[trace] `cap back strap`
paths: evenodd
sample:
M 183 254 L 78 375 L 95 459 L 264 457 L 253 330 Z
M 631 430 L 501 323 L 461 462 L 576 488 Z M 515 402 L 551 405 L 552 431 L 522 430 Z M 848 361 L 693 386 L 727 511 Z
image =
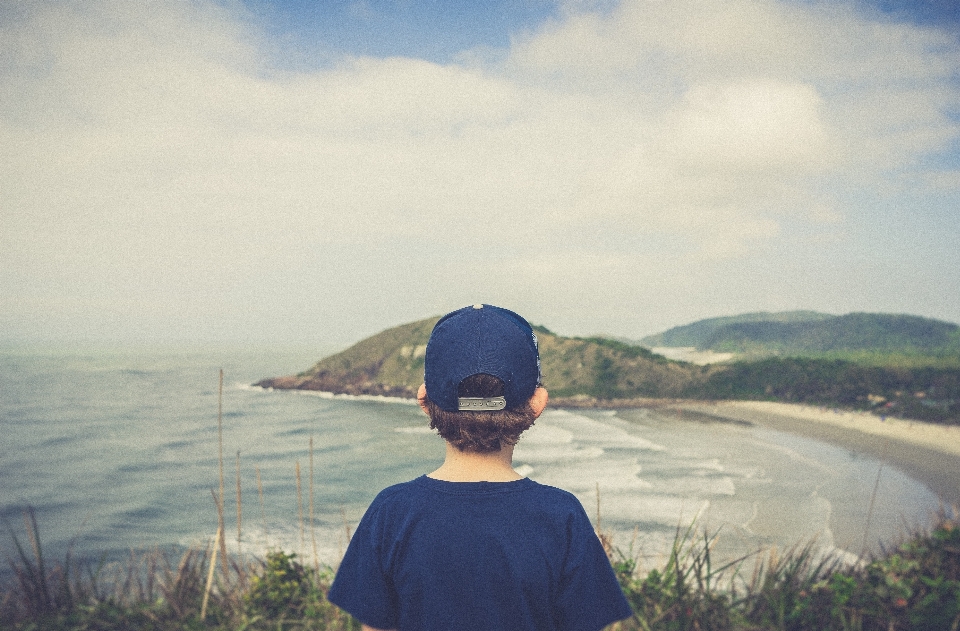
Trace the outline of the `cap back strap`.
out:
M 492 411 L 501 410 L 506 407 L 506 400 L 502 395 L 497 397 L 462 397 L 458 398 L 458 411 Z

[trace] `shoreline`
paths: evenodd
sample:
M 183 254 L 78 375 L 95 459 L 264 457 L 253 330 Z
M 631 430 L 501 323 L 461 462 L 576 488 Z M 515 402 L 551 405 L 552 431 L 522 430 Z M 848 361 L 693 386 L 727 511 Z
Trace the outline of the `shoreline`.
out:
M 552 397 L 547 406 L 556 409 L 649 409 L 663 413 L 686 413 L 724 422 L 732 422 L 760 426 L 825 442 L 859 453 L 864 453 L 900 470 L 926 486 L 942 500 L 945 508 L 960 508 L 960 427 L 892 417 L 882 418 L 869 412 L 827 408 L 803 404 L 765 401 L 731 400 L 706 401 L 683 399 L 640 398 L 601 400 L 586 396 Z M 378 400 L 412 399 L 406 391 L 390 391 L 328 392 L 322 387 L 296 388 L 276 379 L 262 381 L 250 386 L 280 390 L 307 391 L 313 394 L 337 395 Z
M 662 410 L 672 410 L 710 417 L 719 420 L 746 423 L 830 443 L 854 452 L 864 453 L 900 470 L 926 486 L 942 500 L 945 508 L 960 508 L 960 426 L 941 425 L 895 418 L 882 419 L 870 413 L 844 410 L 831 410 L 809 405 L 758 401 L 728 401 L 706 402 L 680 400 L 656 407 Z

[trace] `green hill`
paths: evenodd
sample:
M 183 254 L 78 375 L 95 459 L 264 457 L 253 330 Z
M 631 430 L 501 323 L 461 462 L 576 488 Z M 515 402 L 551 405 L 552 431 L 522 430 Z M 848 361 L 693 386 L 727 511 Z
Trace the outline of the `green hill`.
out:
M 603 399 L 682 396 L 704 381 L 705 371 L 693 365 L 670 361 L 644 348 L 604 338 L 573 338 L 558 336 L 543 327 L 536 327 L 545 385 L 554 397 L 583 397 Z M 412 397 L 423 380 L 424 353 L 431 330 L 438 316 L 389 329 L 364 340 L 339 353 L 321 360 L 311 368 L 297 375 L 263 380 L 256 385 L 264 387 L 316 390 L 353 394 L 371 394 Z
M 755 358 L 774 356 L 815 357 L 850 360 L 870 364 L 947 365 L 960 366 L 960 325 L 911 315 L 858 313 L 835 316 L 815 312 L 801 311 L 775 314 L 758 313 L 728 318 L 715 318 L 672 329 L 660 334 L 645 338 L 640 342 L 647 346 L 687 346 L 716 352 L 733 353 L 738 357 Z
M 773 400 L 874 409 L 882 413 L 945 422 L 960 420 L 960 366 L 947 360 L 936 366 L 922 356 L 914 365 L 901 361 L 907 351 L 918 353 L 947 352 L 957 344 L 957 326 L 910 316 L 876 316 L 868 314 L 837 316 L 795 312 L 779 321 L 746 320 L 711 324 L 715 339 L 761 345 L 768 350 L 768 357 L 704 366 L 670 360 L 640 346 L 600 337 L 587 338 L 563 337 L 537 325 L 544 382 L 556 406 L 632 406 L 660 398 Z M 424 351 L 437 316 L 385 330 L 319 362 L 299 375 L 263 379 L 256 386 L 412 398 L 423 379 Z M 874 364 L 827 356 L 839 349 L 871 349 Z M 769 350 L 798 349 L 817 349 L 821 356 L 770 356 Z
M 792 311 L 779 313 L 761 312 L 751 313 L 734 316 L 711 318 L 698 321 L 691 324 L 675 327 L 661 333 L 648 336 L 640 340 L 641 344 L 649 348 L 658 347 L 694 347 L 700 350 L 713 350 L 704 346 L 704 342 L 727 327 L 748 323 L 775 323 L 817 322 L 836 317 L 832 315 L 811 311 Z

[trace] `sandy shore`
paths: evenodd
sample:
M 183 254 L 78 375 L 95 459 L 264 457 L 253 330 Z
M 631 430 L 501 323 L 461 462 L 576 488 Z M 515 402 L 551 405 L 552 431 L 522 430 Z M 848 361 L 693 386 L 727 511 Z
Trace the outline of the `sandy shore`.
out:
M 746 422 L 832 443 L 855 452 L 869 454 L 899 469 L 927 486 L 948 505 L 960 506 L 960 427 L 939 425 L 891 418 L 885 420 L 865 412 L 839 411 L 804 405 L 771 402 L 739 401 L 723 401 L 712 403 L 685 401 L 668 406 L 675 409 L 726 419 Z

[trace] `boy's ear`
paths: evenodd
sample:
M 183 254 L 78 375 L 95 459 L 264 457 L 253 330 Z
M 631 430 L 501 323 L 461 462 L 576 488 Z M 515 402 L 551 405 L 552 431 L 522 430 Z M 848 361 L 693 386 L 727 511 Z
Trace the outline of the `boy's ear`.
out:
M 538 386 L 528 403 L 538 418 L 546 407 L 548 402 L 548 392 L 544 387 Z
M 429 416 L 429 412 L 426 406 L 426 400 L 427 396 L 425 384 L 421 384 L 418 389 L 417 394 L 417 399 L 418 403 L 425 414 Z

